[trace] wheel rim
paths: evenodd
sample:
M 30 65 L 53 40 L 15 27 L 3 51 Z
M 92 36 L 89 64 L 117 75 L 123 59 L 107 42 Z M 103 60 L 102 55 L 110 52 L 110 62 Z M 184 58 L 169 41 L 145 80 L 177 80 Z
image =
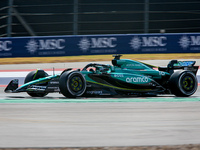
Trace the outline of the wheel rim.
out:
M 82 90 L 83 88 L 83 81 L 82 80 L 79 76 L 75 76 L 71 78 L 69 83 L 70 89 L 74 92 L 78 92 Z
M 189 76 L 185 76 L 182 80 L 182 88 L 187 91 L 189 91 L 193 90 L 194 86 L 195 86 L 194 81 L 194 79 L 193 78 Z
M 191 73 L 185 73 L 187 74 L 182 74 L 181 78 L 180 76 L 179 85 L 180 89 L 182 93 L 186 95 L 190 95 L 194 94 L 197 88 L 197 82 L 195 76 Z

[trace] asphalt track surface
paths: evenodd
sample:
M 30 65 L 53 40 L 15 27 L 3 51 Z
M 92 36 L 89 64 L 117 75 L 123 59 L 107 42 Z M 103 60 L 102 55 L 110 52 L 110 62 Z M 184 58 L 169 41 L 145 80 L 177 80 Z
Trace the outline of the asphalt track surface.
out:
M 194 95 L 188 98 L 180 98 L 169 95 L 165 96 L 161 95 L 156 97 L 133 97 L 119 98 L 115 97 L 109 98 L 89 98 L 67 99 L 59 93 L 53 93 L 42 99 L 40 98 L 32 98 L 25 93 L 16 93 L 8 94 L 3 92 L 4 87 L 0 87 L 0 148 L 13 148 L 33 147 L 37 148 L 46 147 L 93 147 L 116 146 L 136 146 L 169 145 L 196 144 L 200 144 L 200 92 L 199 88 Z M 16 69 L 8 65 L 2 70 L 9 69 Z M 27 69 L 22 66 L 18 66 L 17 69 Z M 50 68 L 54 64 L 50 64 L 51 66 L 46 65 Z M 73 64 L 78 68 L 78 64 Z M 30 65 L 28 69 L 32 69 Z M 38 68 L 36 64 L 34 68 Z M 59 66 L 59 68 L 63 68 L 63 66 Z

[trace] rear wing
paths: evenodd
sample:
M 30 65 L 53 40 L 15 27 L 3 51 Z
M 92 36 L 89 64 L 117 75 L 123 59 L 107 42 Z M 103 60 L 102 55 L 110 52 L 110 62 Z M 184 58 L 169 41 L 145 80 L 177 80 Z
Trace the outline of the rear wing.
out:
M 195 61 L 181 61 L 174 60 L 170 61 L 171 62 L 167 65 L 169 65 L 169 64 L 174 66 L 175 68 L 175 66 L 182 67 L 190 67 L 195 66 L 193 65 L 197 62 Z
M 199 66 L 194 66 L 196 62 L 197 61 L 185 61 L 171 60 L 167 66 L 168 67 L 160 67 L 158 68 L 160 72 L 161 71 L 169 72 L 171 75 L 174 71 L 175 70 L 188 70 L 192 72 L 196 75 L 196 74 L 198 70 Z

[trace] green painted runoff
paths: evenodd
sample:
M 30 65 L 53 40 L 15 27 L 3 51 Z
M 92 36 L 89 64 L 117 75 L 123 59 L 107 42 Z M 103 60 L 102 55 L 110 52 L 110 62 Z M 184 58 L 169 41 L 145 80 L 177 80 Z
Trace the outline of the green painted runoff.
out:
M 139 98 L 82 98 L 74 99 L 56 98 L 46 98 L 42 99 L 38 98 L 29 98 L 31 99 L 23 98 L 16 98 L 0 99 L 0 103 L 100 103 L 125 102 L 189 102 L 194 101 L 192 102 L 200 101 L 200 97 L 190 97 L 186 98 L 178 97 L 151 97 L 145 98 L 147 97 L 143 97 Z

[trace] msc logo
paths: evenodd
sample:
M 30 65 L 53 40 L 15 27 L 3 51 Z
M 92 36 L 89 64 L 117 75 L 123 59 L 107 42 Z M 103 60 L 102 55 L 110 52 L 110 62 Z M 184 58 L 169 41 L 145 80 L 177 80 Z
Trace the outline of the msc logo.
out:
M 109 37 L 93 38 L 87 38 L 85 37 L 81 39 L 78 44 L 79 48 L 84 52 L 88 52 L 86 51 L 89 50 L 91 47 L 92 49 L 99 48 L 113 48 L 117 46 L 117 44 L 115 43 L 117 40 L 117 38 L 113 37 L 111 37 L 107 38 Z
M 64 42 L 65 44 L 65 39 L 45 39 L 45 40 L 43 39 L 39 40 L 31 39 L 27 42 L 26 46 L 25 46 L 30 53 L 33 54 L 38 50 L 51 50 L 60 49 L 64 49 L 65 47 Z
M 190 46 L 200 46 L 200 36 L 189 36 L 183 35 L 179 40 L 179 42 L 178 42 L 183 49 L 185 50 Z
M 131 40 L 131 42 L 129 43 L 134 50 L 138 50 L 141 46 L 141 42 L 142 43 L 140 38 L 138 36 L 134 36 Z
M 0 41 L 0 51 L 9 51 L 13 48 L 11 47 L 12 45 L 12 41 Z
M 142 37 L 134 36 L 131 40 L 129 44 L 130 44 L 131 47 L 135 50 L 137 50 L 142 47 L 163 47 L 167 45 L 166 41 L 167 39 L 167 37 L 163 36 L 158 36 Z

